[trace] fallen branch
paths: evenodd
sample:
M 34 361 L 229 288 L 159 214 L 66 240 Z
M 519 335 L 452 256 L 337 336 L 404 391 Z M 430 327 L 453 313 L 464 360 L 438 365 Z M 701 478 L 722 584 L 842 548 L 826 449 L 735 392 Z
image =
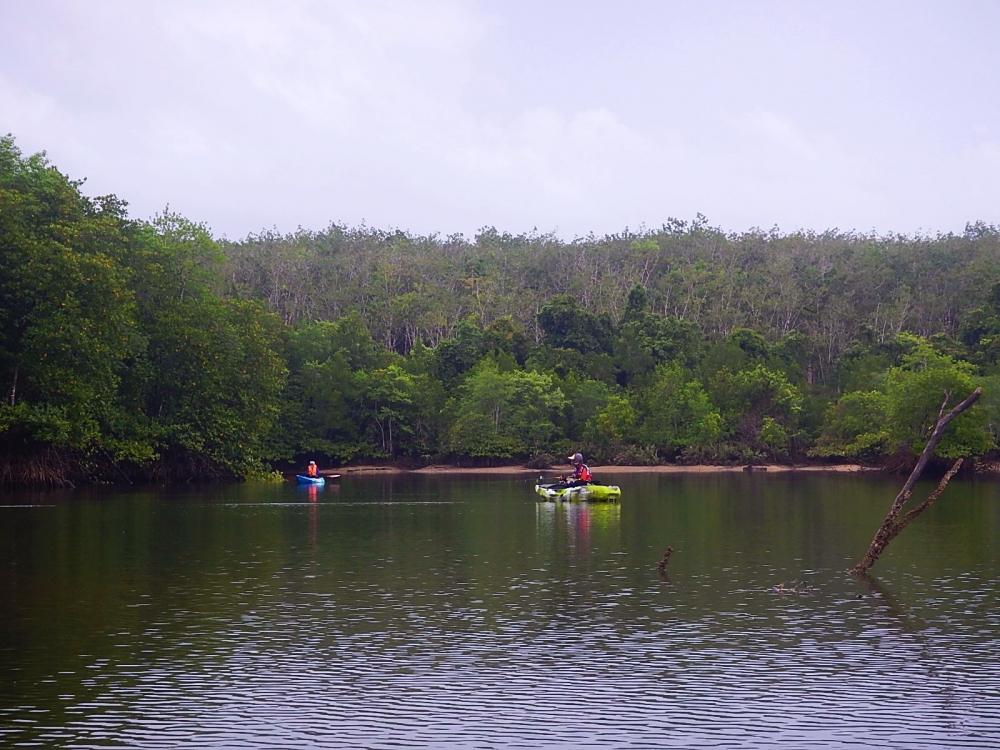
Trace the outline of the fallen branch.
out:
M 943 435 L 946 427 L 953 419 L 973 405 L 982 393 L 982 389 L 977 387 L 969 396 L 945 414 L 944 410 L 948 399 L 948 393 L 939 411 L 939 416 L 931 435 L 911 473 L 893 502 L 862 560 L 849 570 L 854 574 L 864 574 L 872 567 L 890 541 L 898 535 L 907 525 L 935 502 L 941 495 L 947 485 L 963 464 L 964 459 L 958 459 L 940 481 L 934 491 L 919 505 L 904 514 L 902 509 L 911 497 L 913 488 L 926 466 Z
M 665 574 L 667 565 L 673 552 L 672 546 L 668 546 L 664 552 L 663 555 L 657 565 L 657 568 L 661 576 Z

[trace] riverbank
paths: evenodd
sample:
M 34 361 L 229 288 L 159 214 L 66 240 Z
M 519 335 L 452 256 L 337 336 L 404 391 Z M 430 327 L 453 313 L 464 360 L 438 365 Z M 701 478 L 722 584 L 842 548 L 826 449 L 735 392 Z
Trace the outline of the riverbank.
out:
M 666 465 L 644 466 L 599 465 L 591 466 L 592 471 L 598 476 L 635 473 L 654 474 L 693 474 L 759 472 L 776 473 L 857 473 L 882 472 L 881 468 L 857 464 L 803 465 L 755 464 L 750 466 L 704 465 Z M 390 465 L 358 465 L 338 468 L 324 473 L 357 474 L 374 474 L 378 473 L 399 474 L 405 473 L 420 474 L 538 475 L 569 471 L 568 467 L 557 467 L 541 470 L 520 465 L 481 467 L 462 467 L 447 465 L 434 465 L 411 469 Z

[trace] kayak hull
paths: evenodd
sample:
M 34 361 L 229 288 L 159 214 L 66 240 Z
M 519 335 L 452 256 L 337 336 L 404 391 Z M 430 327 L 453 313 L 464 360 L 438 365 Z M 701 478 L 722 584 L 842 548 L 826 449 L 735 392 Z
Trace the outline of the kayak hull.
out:
M 296 480 L 298 484 L 305 485 L 324 485 L 326 480 L 322 477 L 311 477 L 304 475 L 296 475 Z
M 564 488 L 553 488 L 549 485 L 535 485 L 535 492 L 546 500 L 555 501 L 569 501 L 616 502 L 620 500 L 621 490 L 619 486 L 609 485 L 588 484 L 579 486 Z

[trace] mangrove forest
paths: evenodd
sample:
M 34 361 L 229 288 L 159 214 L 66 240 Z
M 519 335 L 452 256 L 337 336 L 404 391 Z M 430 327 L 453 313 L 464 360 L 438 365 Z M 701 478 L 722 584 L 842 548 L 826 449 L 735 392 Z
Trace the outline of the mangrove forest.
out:
M 853 461 L 911 466 L 946 403 L 982 387 L 980 402 L 956 419 L 936 449 L 939 459 L 966 456 L 983 466 L 996 447 L 1000 418 L 1000 228 L 971 222 L 962 234 L 882 235 L 836 230 L 820 233 L 754 229 L 733 234 L 714 227 L 704 217 L 568 240 L 544 233 L 510 234 L 488 226 L 471 238 L 332 224 L 322 230 L 262 231 L 237 241 L 215 237 L 206 225 L 166 209 L 150 221 L 131 218 L 122 197 L 91 196 L 41 154 L 25 155 L 9 135 L 0 144 L 0 483 L 132 482 L 254 477 L 302 466 L 310 458 L 328 467 L 360 462 L 548 465 L 577 450 L 592 463 L 646 464 Z

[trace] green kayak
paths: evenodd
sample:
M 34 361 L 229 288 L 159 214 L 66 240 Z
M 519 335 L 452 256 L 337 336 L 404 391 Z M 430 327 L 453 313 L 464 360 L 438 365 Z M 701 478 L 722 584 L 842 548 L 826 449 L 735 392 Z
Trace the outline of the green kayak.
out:
M 615 502 L 619 500 L 621 495 L 621 490 L 618 486 L 597 484 L 589 484 L 571 487 L 558 487 L 558 485 L 540 485 L 535 485 L 535 492 L 545 499 L 554 501 L 558 500 L 567 501 L 573 500 Z

